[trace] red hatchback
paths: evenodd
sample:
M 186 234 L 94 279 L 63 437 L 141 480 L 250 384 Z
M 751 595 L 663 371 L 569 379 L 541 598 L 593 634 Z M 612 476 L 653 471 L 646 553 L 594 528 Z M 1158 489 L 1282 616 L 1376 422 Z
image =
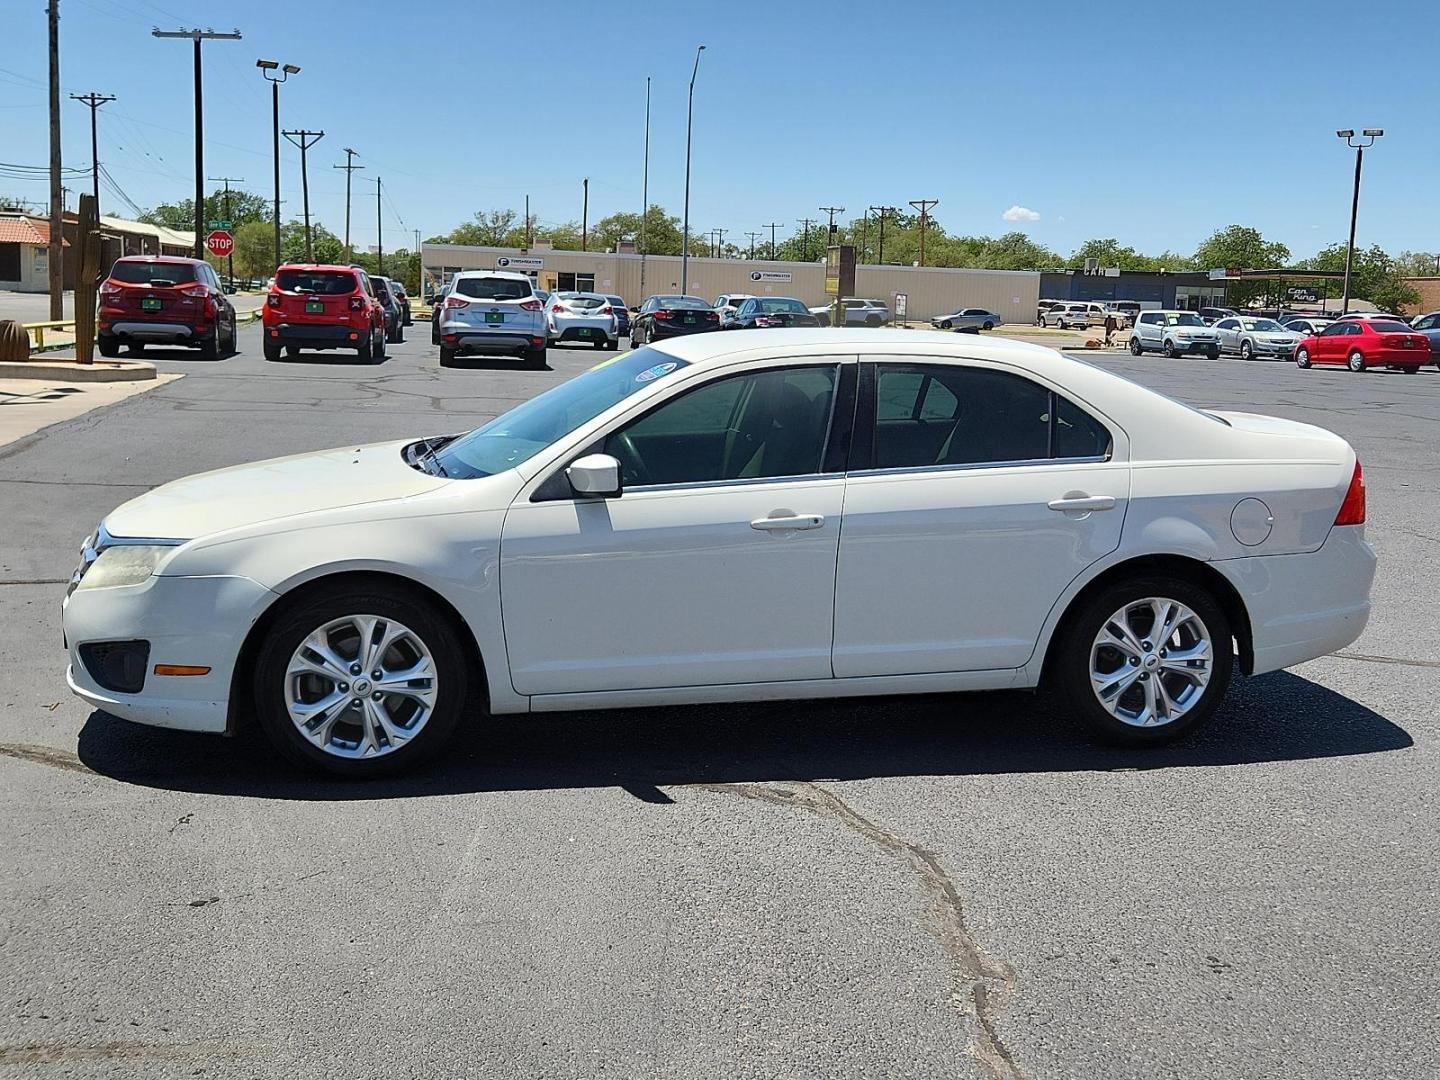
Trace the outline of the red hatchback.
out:
M 99 290 L 98 345 L 102 357 L 117 357 L 123 343 L 135 354 L 149 345 L 177 345 L 199 348 L 203 357 L 214 360 L 236 351 L 236 315 L 213 269 L 201 259 L 161 256 L 126 256 L 117 260 Z
M 1345 319 L 1331 323 L 1318 334 L 1307 337 L 1296 346 L 1295 359 L 1299 368 L 1308 368 L 1315 364 L 1343 364 L 1352 371 L 1361 372 L 1370 367 L 1387 366 L 1414 373 L 1431 358 L 1428 339 L 1401 321 L 1369 318 L 1362 320 Z
M 264 355 L 268 361 L 280 360 L 282 349 L 289 358 L 298 355 L 301 349 L 355 349 L 361 362 L 385 360 L 385 312 L 365 271 L 347 266 L 315 264 L 289 264 L 278 268 L 263 311 Z

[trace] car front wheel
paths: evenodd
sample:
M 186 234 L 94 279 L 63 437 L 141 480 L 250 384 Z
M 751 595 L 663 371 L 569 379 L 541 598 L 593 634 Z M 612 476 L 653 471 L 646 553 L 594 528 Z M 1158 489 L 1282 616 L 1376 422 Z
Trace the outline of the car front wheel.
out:
M 1302 369 L 1306 369 L 1310 367 L 1312 362 L 1308 349 L 1304 347 L 1299 347 L 1295 354 L 1295 360 L 1298 367 Z
M 1081 602 L 1060 642 L 1053 671 L 1067 704 L 1102 738 L 1115 743 L 1141 745 L 1165 742 L 1204 722 L 1215 712 L 1228 684 L 1233 663 L 1230 626 L 1222 608 L 1207 591 L 1186 579 L 1145 575 L 1104 588 Z
M 453 625 L 431 606 L 402 587 L 377 583 L 356 588 L 337 587 L 316 592 L 279 614 L 260 648 L 255 669 L 255 698 L 260 725 L 275 748 L 294 762 L 356 779 L 384 775 L 413 766 L 442 746 L 454 731 L 468 696 L 468 668 Z
M 1173 342 L 1164 342 L 1163 351 L 1164 356 L 1170 359 L 1178 358 L 1180 354 L 1177 351 Z
M 1132 334 L 1129 340 L 1129 350 L 1133 356 L 1141 356 L 1143 352 L 1143 348 L 1137 336 Z

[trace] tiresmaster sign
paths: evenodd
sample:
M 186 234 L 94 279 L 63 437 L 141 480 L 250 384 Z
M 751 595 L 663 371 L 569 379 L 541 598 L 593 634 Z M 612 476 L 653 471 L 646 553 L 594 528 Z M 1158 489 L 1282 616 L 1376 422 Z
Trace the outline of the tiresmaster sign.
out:
M 497 259 L 497 267 L 504 269 L 521 270 L 538 270 L 543 268 L 544 260 L 540 257 L 517 257 L 501 257 Z
M 761 270 L 757 270 L 750 273 L 750 280 L 757 282 L 791 282 L 793 278 L 792 272 Z

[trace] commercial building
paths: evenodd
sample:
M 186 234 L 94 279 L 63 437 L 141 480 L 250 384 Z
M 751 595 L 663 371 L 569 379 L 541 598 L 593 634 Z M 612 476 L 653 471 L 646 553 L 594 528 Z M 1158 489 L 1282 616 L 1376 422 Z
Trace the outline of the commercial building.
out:
M 589 291 L 622 296 L 628 306 L 635 306 L 650 294 L 680 292 L 682 259 L 677 256 L 642 256 L 627 252 L 583 252 L 554 250 L 538 246 L 532 250 L 425 243 L 420 250 L 426 291 L 449 280 L 457 271 L 502 266 L 530 274 L 540 288 Z M 857 266 L 856 295 L 891 302 L 895 293 L 905 293 L 908 320 L 921 320 L 965 307 L 978 307 L 997 312 L 1007 322 L 1032 323 L 1042 281 L 1039 272 L 875 265 Z M 688 271 L 688 293 L 714 301 L 720 294 L 739 293 L 796 297 L 812 307 L 827 303 L 823 263 L 690 257 Z
M 1047 299 L 1089 301 L 1133 300 L 1146 309 L 1168 309 L 1197 310 L 1201 308 L 1226 306 L 1226 281 L 1212 279 L 1206 271 L 1132 271 L 1110 268 L 1088 272 L 1080 270 L 1047 270 L 1041 272 L 1040 296 Z
M 1405 279 L 1407 285 L 1415 289 L 1419 295 L 1419 301 L 1415 304 L 1405 306 L 1402 313 L 1409 317 L 1440 310 L 1440 276 L 1426 276 Z

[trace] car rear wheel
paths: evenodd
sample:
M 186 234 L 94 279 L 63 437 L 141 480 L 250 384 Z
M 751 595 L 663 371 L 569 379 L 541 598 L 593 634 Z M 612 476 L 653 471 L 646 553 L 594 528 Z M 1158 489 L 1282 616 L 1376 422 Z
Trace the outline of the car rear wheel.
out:
M 1358 350 L 1353 350 L 1349 355 L 1347 362 L 1347 366 L 1350 371 L 1359 373 L 1365 371 L 1366 364 L 1363 354 Z
M 218 321 L 200 344 L 200 353 L 202 358 L 208 360 L 218 360 L 221 356 L 221 335 Z
M 1304 369 L 1311 367 L 1311 357 L 1308 349 L 1302 346 L 1298 348 L 1295 354 L 1295 362 L 1299 368 Z
M 262 643 L 256 662 L 254 693 L 260 727 L 277 750 L 294 762 L 353 778 L 375 777 L 412 767 L 441 747 L 453 733 L 468 697 L 468 666 L 452 621 L 403 587 L 375 584 L 362 587 L 338 587 L 310 595 L 279 614 Z
M 440 366 L 445 367 L 452 366 L 455 360 L 457 354 L 454 348 L 447 347 L 442 345 L 440 349 L 439 360 Z
M 97 343 L 99 351 L 102 357 L 111 358 L 117 358 L 120 354 L 120 347 L 118 342 L 113 338 L 100 337 Z
M 1230 626 L 1222 608 L 1206 590 L 1180 577 L 1146 576 L 1115 584 L 1087 598 L 1069 620 L 1052 670 L 1066 701 L 1098 736 L 1119 744 L 1144 745 L 1169 741 L 1208 719 L 1216 710 L 1229 682 L 1233 661 Z
M 987 321 L 983 324 L 982 329 L 985 331 L 989 331 L 994 329 L 994 325 L 991 321 Z
M 866 317 L 865 321 L 865 325 L 872 328 L 881 326 L 882 320 L 878 315 L 871 314 Z
M 544 370 L 547 369 L 546 346 L 535 346 L 525 351 L 523 358 L 527 367 L 533 370 Z
M 374 358 L 374 335 L 372 330 L 365 338 L 361 344 L 356 349 L 358 361 L 362 363 L 371 363 Z
M 387 339 L 382 327 L 382 329 L 374 345 L 373 361 L 378 362 L 383 362 L 387 357 L 386 343 Z
M 262 348 L 264 359 L 270 362 L 276 362 L 280 360 L 282 353 L 282 345 L 267 339 L 262 342 Z

